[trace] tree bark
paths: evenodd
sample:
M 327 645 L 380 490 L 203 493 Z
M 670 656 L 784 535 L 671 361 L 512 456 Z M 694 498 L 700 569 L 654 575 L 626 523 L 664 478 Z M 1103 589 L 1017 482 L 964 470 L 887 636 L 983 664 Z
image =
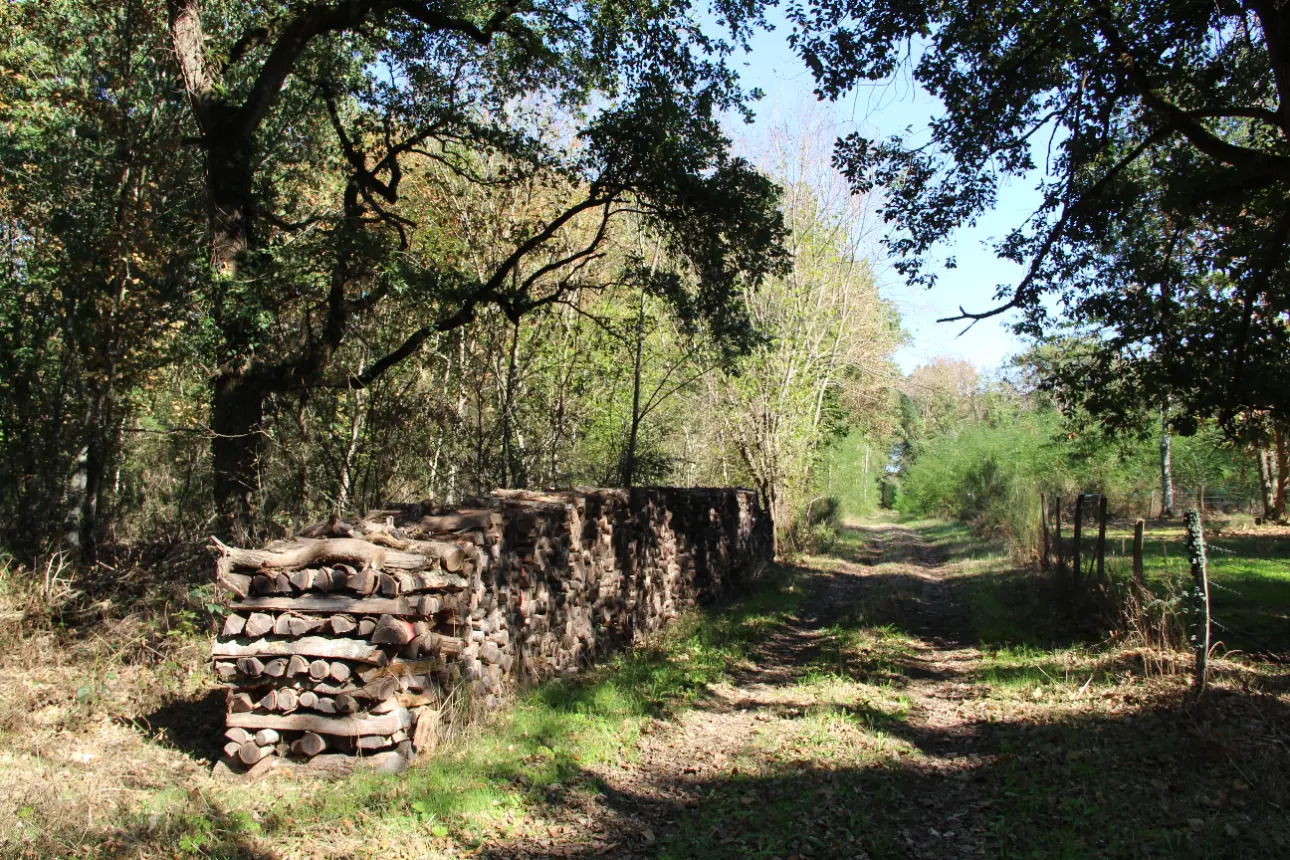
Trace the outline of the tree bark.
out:
M 220 531 L 238 542 L 246 542 L 255 510 L 254 497 L 258 482 L 258 468 L 262 447 L 262 423 L 267 392 L 238 373 L 220 373 L 213 381 L 212 412 L 212 453 L 214 472 L 214 491 Z
M 1278 426 L 1274 432 L 1274 446 L 1271 466 L 1275 469 L 1275 475 L 1272 482 L 1273 486 L 1271 518 L 1279 522 L 1285 519 L 1287 503 L 1287 486 L 1290 481 L 1290 447 L 1287 443 L 1287 435 L 1283 427 Z
M 1272 520 L 1275 500 L 1275 483 L 1270 450 L 1260 446 L 1255 451 L 1260 487 L 1263 516 L 1265 520 Z
M 1160 452 L 1161 484 L 1161 506 L 1160 517 L 1165 518 L 1173 517 L 1174 495 L 1172 476 L 1171 449 L 1171 440 L 1165 413 L 1162 407 L 1160 414 L 1161 415 Z
M 645 313 L 645 295 L 642 289 L 636 332 L 633 383 L 633 399 L 628 447 L 623 461 L 621 481 L 624 487 L 634 487 L 639 426 L 641 418 L 640 411 L 641 379 L 643 352 Z

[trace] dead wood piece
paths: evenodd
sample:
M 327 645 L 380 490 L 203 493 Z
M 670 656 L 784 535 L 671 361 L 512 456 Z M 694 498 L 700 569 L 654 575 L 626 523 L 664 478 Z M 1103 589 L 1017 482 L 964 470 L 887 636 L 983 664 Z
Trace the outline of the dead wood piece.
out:
M 237 756 L 242 763 L 248 766 L 255 764 L 272 752 L 272 747 L 258 745 L 253 741 L 248 741 L 240 746 Z
M 473 529 L 488 529 L 501 523 L 501 517 L 497 512 L 490 510 L 479 510 L 445 515 L 423 517 L 416 525 L 418 529 L 427 533 L 437 533 L 444 534 Z
M 391 747 L 394 743 L 390 737 L 378 736 L 365 736 L 358 739 L 356 745 L 357 749 L 361 751 L 374 751 L 384 749 Z
M 225 737 L 229 740 L 235 742 L 240 745 L 251 739 L 253 734 L 242 728 L 231 728 L 226 730 Z
M 272 729 L 260 729 L 254 733 L 254 739 L 256 744 L 262 747 L 275 745 L 281 738 L 279 731 Z
M 253 729 L 271 728 L 280 731 L 310 731 L 323 735 L 333 735 L 343 737 L 360 737 L 374 735 L 387 735 L 410 726 L 410 713 L 404 710 L 372 717 L 359 716 L 337 717 L 324 717 L 300 713 L 289 715 L 263 714 L 230 714 L 227 718 L 229 726 Z
M 402 592 L 438 591 L 445 590 L 460 590 L 469 587 L 469 582 L 462 576 L 455 573 L 421 572 L 415 573 L 395 574 Z
M 380 617 L 370 637 L 370 641 L 375 644 L 385 644 L 404 645 L 412 641 L 416 634 L 411 623 L 387 614 Z
M 286 672 L 288 661 L 284 658 L 276 658 L 265 663 L 264 672 L 267 676 L 278 678 L 283 676 Z
M 301 613 L 322 614 L 342 613 L 357 614 L 366 613 L 404 615 L 408 616 L 420 614 L 420 607 L 407 598 L 356 598 L 339 595 L 308 594 L 295 597 L 251 597 L 234 604 L 234 610 L 260 609 Z
M 246 597 L 251 586 L 251 575 L 234 573 L 223 566 L 217 566 L 217 574 L 216 579 L 219 584 L 239 598 Z
M 227 708 L 230 714 L 245 713 L 254 710 L 254 702 L 249 694 L 243 693 L 234 693 L 230 692 L 227 703 Z
M 239 672 L 244 675 L 251 677 L 258 677 L 262 675 L 265 667 L 264 663 L 255 657 L 243 657 L 237 660 L 237 667 Z
M 309 661 L 305 659 L 302 655 L 296 654 L 291 657 L 288 663 L 287 670 L 287 675 L 292 677 L 307 673 L 309 670 Z
M 329 677 L 333 680 L 339 683 L 343 683 L 351 677 L 352 671 L 348 665 L 338 661 L 331 663 L 329 670 Z
M 330 619 L 330 627 L 334 633 L 343 635 L 352 631 L 357 627 L 357 624 L 352 616 L 342 614 L 334 616 Z
M 309 664 L 309 673 L 310 677 L 316 680 L 322 680 L 329 677 L 330 669 L 330 664 L 326 661 L 320 659 L 316 659 Z
M 346 587 L 364 596 L 374 594 L 379 584 L 379 572 L 368 566 L 347 575 Z
M 353 695 L 347 693 L 338 695 L 333 699 L 338 713 L 343 714 L 352 714 L 359 710 L 359 704 Z
M 259 639 L 243 644 L 232 642 L 217 642 L 213 649 L 213 657 L 239 657 L 276 656 L 288 657 L 295 655 L 331 659 L 344 659 L 378 665 L 384 664 L 389 657 L 365 640 L 332 638 L 317 636 L 307 636 L 299 639 L 286 641 L 274 641 Z
M 238 636 L 243 632 L 246 622 L 246 617 L 237 613 L 233 613 L 226 617 L 222 630 L 222 635 L 230 638 Z
M 426 556 L 379 547 L 365 540 L 350 538 L 307 540 L 300 546 L 278 552 L 230 547 L 212 537 L 214 544 L 224 559 L 234 567 L 267 570 L 293 570 L 305 567 L 339 563 L 414 571 L 427 567 L 430 561 Z
M 314 586 L 315 570 L 308 568 L 302 568 L 291 573 L 289 577 L 291 584 L 296 591 L 310 591 Z
M 292 688 L 288 687 L 277 689 L 276 704 L 276 709 L 285 712 L 291 712 L 297 709 L 299 697 L 296 691 Z
M 306 732 L 290 746 L 293 753 L 307 758 L 311 758 L 326 750 L 326 742 L 321 735 L 314 732 Z
M 247 620 L 244 627 L 244 635 L 250 638 L 256 638 L 273 631 L 275 623 L 274 617 L 265 613 L 255 612 L 250 615 Z

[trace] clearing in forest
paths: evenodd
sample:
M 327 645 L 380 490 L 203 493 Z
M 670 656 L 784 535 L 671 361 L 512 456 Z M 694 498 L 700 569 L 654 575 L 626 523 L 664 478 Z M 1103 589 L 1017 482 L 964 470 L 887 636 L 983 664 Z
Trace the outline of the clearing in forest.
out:
M 135 770 L 115 791 L 90 796 L 92 764 L 65 771 L 60 800 L 90 819 L 60 827 L 38 809 L 4 810 L 22 822 L 0 844 L 6 854 L 281 857 L 1014 857 L 1275 857 L 1290 854 L 1287 777 L 1290 772 L 1290 676 L 1275 659 L 1219 659 L 1212 694 L 1201 706 L 1188 704 L 1186 667 L 1162 676 L 1160 656 L 1121 644 L 1088 641 L 1088 625 L 1062 611 L 1046 578 L 1010 568 L 998 550 L 955 525 L 877 523 L 845 527 L 828 552 L 773 571 L 772 582 L 740 601 L 680 621 L 656 640 L 578 679 L 538 687 L 479 730 L 399 777 L 364 777 L 338 782 L 219 783 L 206 777 L 198 740 L 185 751 L 183 729 L 131 747 Z M 17 735 L 0 776 L 11 788 L 36 775 Z M 67 750 L 91 749 L 96 735 L 88 728 Z

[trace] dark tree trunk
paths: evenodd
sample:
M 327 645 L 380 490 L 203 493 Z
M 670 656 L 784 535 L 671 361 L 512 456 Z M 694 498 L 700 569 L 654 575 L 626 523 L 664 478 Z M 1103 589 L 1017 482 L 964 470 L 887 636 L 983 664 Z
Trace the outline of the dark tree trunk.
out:
M 1268 520 L 1273 519 L 1273 512 L 1275 501 L 1275 484 L 1271 454 L 1266 448 L 1260 447 L 1255 450 L 1261 496 L 1263 519 Z
M 622 485 L 629 488 L 634 486 L 636 467 L 639 429 L 641 417 L 640 412 L 641 379 L 645 314 L 645 297 L 642 291 L 636 336 L 633 381 L 633 399 L 628 447 L 623 460 L 622 475 Z
M 214 484 L 217 513 L 221 530 L 232 539 L 241 541 L 248 535 L 255 507 L 254 496 L 257 485 L 257 473 L 262 445 L 262 425 L 266 392 L 240 375 L 226 372 L 216 377 L 213 384 L 212 413 Z
M 1279 522 L 1285 519 L 1287 503 L 1287 485 L 1290 481 L 1290 448 L 1285 431 L 1282 427 L 1277 427 L 1274 434 L 1273 465 L 1275 472 L 1273 487 L 1271 518 Z

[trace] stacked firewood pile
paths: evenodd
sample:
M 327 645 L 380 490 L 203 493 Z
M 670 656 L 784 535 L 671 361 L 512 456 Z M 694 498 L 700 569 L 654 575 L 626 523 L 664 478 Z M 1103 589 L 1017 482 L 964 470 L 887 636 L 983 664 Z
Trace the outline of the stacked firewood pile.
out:
M 719 595 L 769 556 L 771 523 L 749 490 L 639 489 L 556 492 L 497 491 L 475 508 L 434 514 L 417 505 L 373 511 L 356 523 L 333 521 L 262 549 L 242 549 L 215 542 L 218 581 L 235 595 L 230 612 L 212 651 L 214 669 L 229 688 L 224 769 L 258 772 L 290 762 L 324 771 L 345 771 L 359 759 L 379 769 L 401 770 L 417 751 L 433 746 L 448 711 L 464 702 L 477 709 L 495 709 L 514 686 L 578 668 L 657 629 L 701 599 Z

